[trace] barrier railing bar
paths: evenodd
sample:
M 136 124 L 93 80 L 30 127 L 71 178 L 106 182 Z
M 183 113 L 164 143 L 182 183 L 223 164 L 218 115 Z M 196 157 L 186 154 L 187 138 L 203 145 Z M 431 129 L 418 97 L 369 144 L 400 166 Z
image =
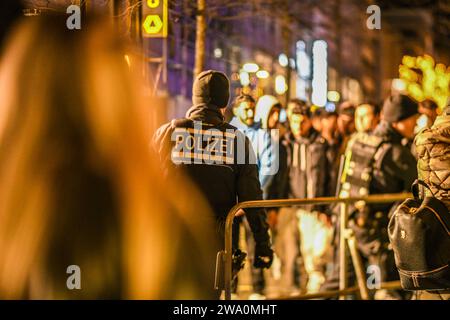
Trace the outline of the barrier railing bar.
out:
M 343 203 L 343 208 L 341 212 L 347 212 L 341 215 L 340 234 L 344 239 L 340 238 L 340 267 L 342 271 L 342 266 L 346 266 L 345 252 L 345 244 L 342 250 L 342 242 L 345 243 L 345 232 L 347 225 L 348 204 L 359 201 L 363 201 L 367 203 L 391 203 L 402 200 L 412 196 L 410 193 L 396 193 L 394 194 L 388 194 L 370 195 L 363 197 L 350 197 L 346 198 L 332 197 L 325 197 L 309 199 L 284 199 L 270 200 L 248 201 L 236 204 L 228 213 L 225 224 L 224 278 L 225 300 L 231 300 L 232 263 L 232 225 L 236 214 L 240 209 L 253 208 L 281 207 L 298 206 L 310 204 L 322 204 Z M 340 291 L 346 289 L 346 276 L 343 271 L 340 274 Z
M 286 296 L 278 297 L 271 300 L 306 300 L 320 298 L 328 298 L 337 297 L 343 295 L 347 295 L 359 291 L 359 286 L 353 286 L 342 290 L 333 290 L 316 293 L 309 294 L 305 294 L 293 296 Z M 380 284 L 380 289 L 387 289 L 392 290 L 397 289 L 401 289 L 400 281 L 391 281 L 389 282 L 385 282 Z

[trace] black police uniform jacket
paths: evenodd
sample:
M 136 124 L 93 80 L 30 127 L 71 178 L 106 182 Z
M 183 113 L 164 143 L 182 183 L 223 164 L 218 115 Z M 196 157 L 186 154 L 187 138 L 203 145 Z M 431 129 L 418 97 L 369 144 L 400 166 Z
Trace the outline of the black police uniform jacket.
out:
M 223 235 L 224 224 L 227 214 L 234 205 L 239 202 L 262 199 L 262 192 L 260 186 L 255 156 L 248 138 L 233 126 L 225 122 L 223 116 L 218 108 L 211 105 L 202 104 L 194 106 L 188 110 L 186 118 L 171 121 L 158 129 L 153 139 L 168 178 L 175 178 L 179 172 L 186 173 L 194 182 L 205 197 L 213 211 L 219 227 L 219 233 Z M 254 236 L 255 240 L 258 244 L 269 244 L 268 228 L 265 210 L 261 209 L 246 209 L 246 216 Z

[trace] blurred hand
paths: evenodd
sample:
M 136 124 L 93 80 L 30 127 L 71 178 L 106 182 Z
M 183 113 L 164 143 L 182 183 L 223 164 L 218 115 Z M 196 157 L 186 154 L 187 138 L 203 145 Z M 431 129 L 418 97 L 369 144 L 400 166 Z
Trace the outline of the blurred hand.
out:
M 270 247 L 269 245 L 256 245 L 255 250 L 255 255 L 254 264 L 253 264 L 255 268 L 270 268 L 271 265 L 273 260 L 273 251 Z

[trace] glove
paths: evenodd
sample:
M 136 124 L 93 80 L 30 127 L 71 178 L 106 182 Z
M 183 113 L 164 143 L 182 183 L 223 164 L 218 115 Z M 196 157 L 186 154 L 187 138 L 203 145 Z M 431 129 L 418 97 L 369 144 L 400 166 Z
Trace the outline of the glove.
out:
M 273 251 L 268 244 L 263 244 L 265 245 L 256 245 L 255 250 L 255 255 L 254 264 L 253 264 L 255 268 L 270 268 L 271 265 L 273 260 Z
M 232 257 L 232 278 L 234 279 L 237 275 L 240 270 L 244 268 L 245 262 L 245 261 L 247 254 L 239 249 L 236 249 L 233 254 Z

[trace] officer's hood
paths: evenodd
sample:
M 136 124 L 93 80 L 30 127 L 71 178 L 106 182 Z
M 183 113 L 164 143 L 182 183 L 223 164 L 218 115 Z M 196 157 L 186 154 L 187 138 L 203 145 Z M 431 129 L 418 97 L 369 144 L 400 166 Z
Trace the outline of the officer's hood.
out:
M 210 108 L 216 109 L 225 108 L 228 104 L 230 95 L 229 90 L 229 81 L 225 74 L 221 72 L 212 70 L 208 70 L 201 73 L 197 76 L 193 84 L 192 93 L 192 101 L 194 106 L 201 105 L 206 105 Z
M 187 111 L 186 116 L 188 118 L 196 121 L 200 121 L 215 125 L 222 123 L 224 119 L 221 109 L 227 106 L 229 101 L 229 81 L 225 74 L 221 72 L 213 70 L 209 70 L 200 73 L 196 78 L 193 84 L 192 93 L 192 98 L 193 106 Z
M 271 95 L 265 95 L 258 99 L 256 106 L 255 115 L 255 122 L 259 124 L 260 128 L 265 129 L 269 128 L 268 127 L 268 118 L 271 111 L 274 107 L 280 104 L 279 100 L 275 97 Z

